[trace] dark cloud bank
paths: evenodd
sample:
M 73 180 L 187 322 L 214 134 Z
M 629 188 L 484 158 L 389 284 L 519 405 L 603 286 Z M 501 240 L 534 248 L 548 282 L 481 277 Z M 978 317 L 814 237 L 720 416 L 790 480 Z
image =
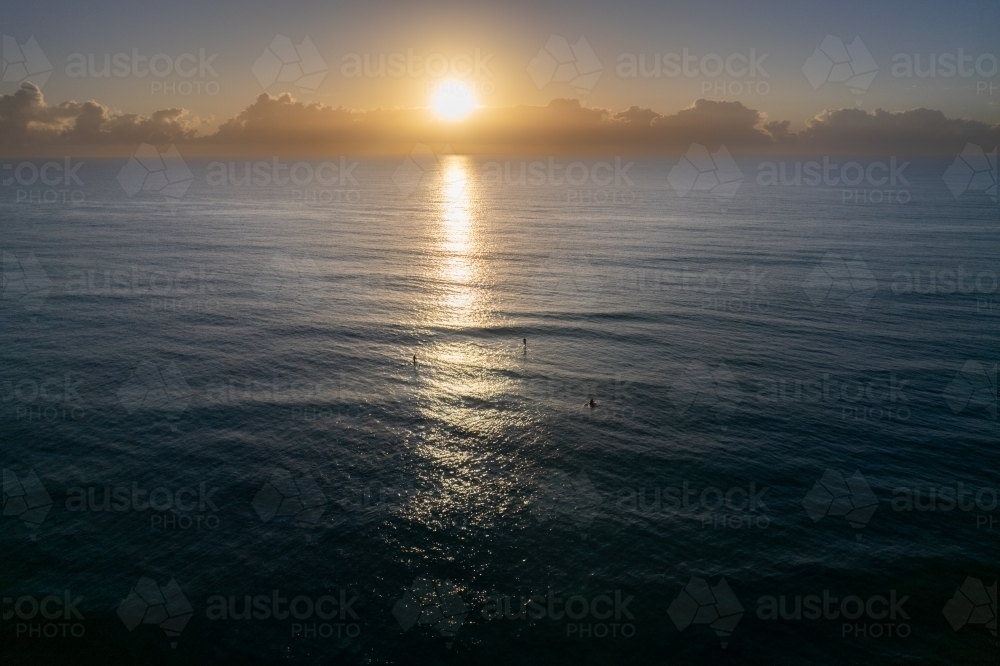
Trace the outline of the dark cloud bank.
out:
M 618 114 L 604 109 L 581 107 L 577 100 L 557 99 L 547 105 L 481 109 L 463 123 L 442 123 L 426 109 L 383 109 L 360 111 L 297 101 L 287 94 L 276 97 L 263 94 L 237 115 L 221 123 L 215 132 L 202 132 L 205 123 L 181 108 L 162 109 L 149 116 L 115 112 L 95 101 L 47 104 L 40 90 L 27 82 L 14 94 L 0 96 L 0 144 L 5 152 L 25 155 L 65 153 L 126 154 L 139 143 L 184 145 L 189 152 L 205 154 L 261 154 L 275 152 L 301 154 L 340 153 L 369 154 L 406 152 L 415 143 L 450 144 L 456 152 L 496 153 L 625 154 L 679 154 L 694 142 L 714 148 L 723 143 L 734 154 L 794 154 L 952 156 L 970 141 L 989 150 L 998 144 L 1000 126 L 969 120 L 946 118 L 942 112 L 923 108 L 900 112 L 843 109 L 826 111 L 809 121 L 801 132 L 789 131 L 790 121 L 774 121 L 740 103 L 697 100 L 691 107 L 669 115 L 634 106 Z

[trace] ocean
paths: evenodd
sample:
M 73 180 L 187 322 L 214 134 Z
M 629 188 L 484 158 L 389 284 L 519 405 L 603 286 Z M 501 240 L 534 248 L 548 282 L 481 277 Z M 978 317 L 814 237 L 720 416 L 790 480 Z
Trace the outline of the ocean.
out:
M 449 664 L 470 662 L 691 664 L 996 663 L 999 431 L 997 416 L 1000 212 L 978 179 L 957 189 L 947 160 L 912 160 L 900 173 L 867 169 L 877 158 L 833 158 L 835 177 L 811 184 L 790 174 L 810 157 L 739 158 L 738 173 L 694 172 L 675 158 L 434 155 L 429 152 L 405 158 L 238 158 L 165 160 L 56 159 L 11 163 L 0 191 L 3 518 L 0 522 L 3 663 Z

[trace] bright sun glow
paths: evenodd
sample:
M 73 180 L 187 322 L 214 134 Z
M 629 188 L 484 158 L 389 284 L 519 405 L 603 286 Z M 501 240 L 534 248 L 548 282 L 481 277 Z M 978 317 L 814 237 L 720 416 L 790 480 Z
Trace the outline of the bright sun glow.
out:
M 463 119 L 477 107 L 474 95 L 467 84 L 455 81 L 447 81 L 440 84 L 434 95 L 432 106 L 438 117 L 443 120 L 454 121 Z

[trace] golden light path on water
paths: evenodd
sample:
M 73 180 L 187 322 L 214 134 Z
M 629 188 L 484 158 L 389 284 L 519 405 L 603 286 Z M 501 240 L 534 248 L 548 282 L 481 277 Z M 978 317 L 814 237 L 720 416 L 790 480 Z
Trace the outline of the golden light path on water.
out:
M 495 279 L 490 268 L 487 209 L 478 191 L 471 161 L 462 156 L 443 156 L 441 172 L 434 174 L 432 196 L 435 203 L 432 260 L 426 267 L 429 284 L 435 285 L 433 296 L 425 301 L 425 311 L 418 317 L 422 328 L 433 331 L 433 339 L 417 369 L 417 405 L 428 424 L 414 440 L 420 455 L 429 462 L 423 481 L 433 494 L 416 498 L 407 508 L 409 517 L 434 529 L 453 525 L 486 527 L 494 517 L 510 509 L 509 499 L 511 483 L 507 474 L 498 474 L 500 466 L 511 472 L 522 462 L 502 459 L 500 451 L 511 426 L 524 425 L 521 410 L 501 409 L 501 405 L 517 387 L 509 372 L 523 361 L 519 340 L 499 341 L 479 334 L 483 328 L 504 324 L 492 285 Z
M 442 222 L 440 251 L 444 256 L 441 265 L 440 278 L 448 287 L 448 293 L 440 308 L 446 320 L 441 323 L 451 326 L 467 326 L 478 322 L 482 323 L 483 313 L 476 311 L 476 258 L 470 255 L 473 249 L 473 223 L 469 187 L 469 175 L 461 158 L 451 157 L 446 164 L 441 183 L 442 197 Z

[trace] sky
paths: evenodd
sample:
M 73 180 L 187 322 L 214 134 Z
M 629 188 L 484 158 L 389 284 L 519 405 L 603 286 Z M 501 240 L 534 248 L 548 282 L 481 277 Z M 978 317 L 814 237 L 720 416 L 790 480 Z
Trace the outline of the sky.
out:
M 583 109 L 605 109 L 609 120 L 635 106 L 664 118 L 692 108 L 696 102 L 735 103 L 756 113 L 756 125 L 787 121 L 785 132 L 805 132 L 822 114 L 847 109 L 902 115 L 917 108 L 939 112 L 948 120 L 974 121 L 989 127 L 1000 124 L 1000 75 L 997 71 L 999 2 L 983 0 L 886 2 L 769 2 L 763 7 L 729 0 L 578 2 L 395 2 L 336 3 L 313 0 L 217 2 L 40 1 L 8 4 L 2 14 L 0 30 L 5 37 L 5 71 L 0 93 L 0 143 L 11 143 L 19 125 L 10 121 L 15 97 L 26 79 L 9 65 L 32 50 L 32 37 L 52 69 L 42 85 L 35 74 L 34 128 L 42 125 L 39 109 L 92 101 L 104 109 L 104 119 L 153 118 L 171 108 L 189 138 L 210 135 L 253 107 L 261 94 L 348 110 L 373 126 L 372 111 L 408 110 L 403 124 L 426 126 L 417 110 L 434 105 L 439 89 L 458 86 L 482 109 L 474 115 L 520 106 L 547 108 L 554 100 L 577 99 Z M 57 122 L 64 129 L 77 121 L 68 111 Z M 167 132 L 160 138 L 177 139 L 183 135 Z M 726 104 L 701 108 L 734 109 Z

